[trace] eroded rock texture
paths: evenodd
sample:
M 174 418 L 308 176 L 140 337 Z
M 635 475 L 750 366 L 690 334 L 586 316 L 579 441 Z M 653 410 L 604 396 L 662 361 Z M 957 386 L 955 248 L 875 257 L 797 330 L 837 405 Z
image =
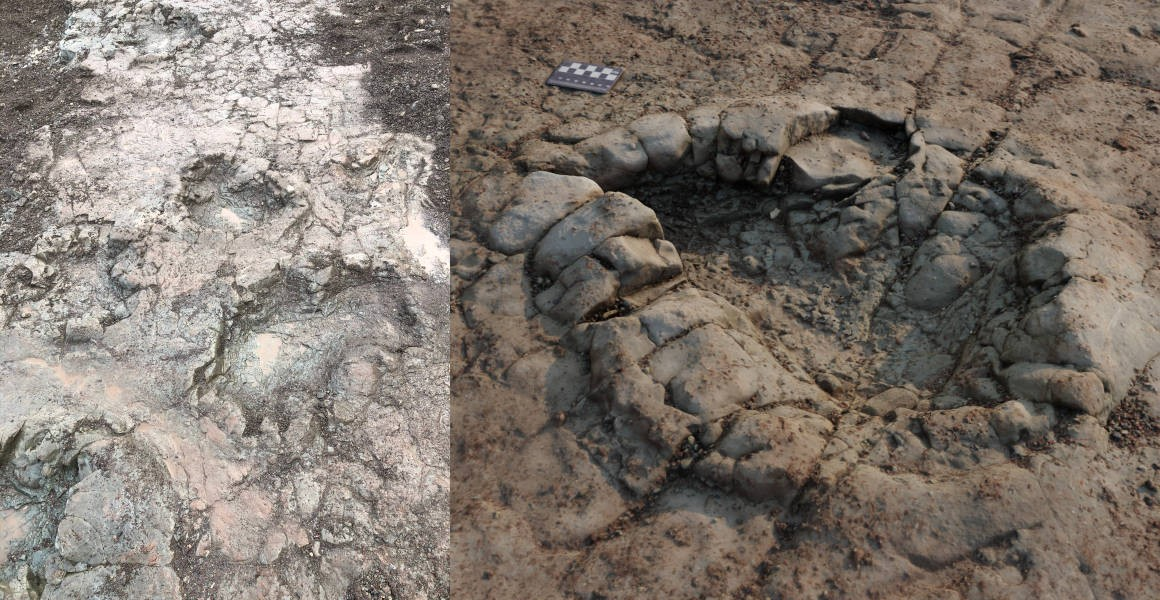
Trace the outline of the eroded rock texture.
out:
M 1152 31 L 1156 10 L 997 3 L 771 3 L 738 7 L 726 17 L 700 3 L 607 3 L 582 10 L 560 3 L 529 13 L 513 3 L 465 3 L 454 34 L 470 42 L 454 62 L 456 221 L 453 226 L 453 579 L 468 597 L 870 598 L 1146 598 L 1157 584 L 1156 489 L 1160 458 L 1156 358 L 1160 354 L 1155 162 L 1160 159 L 1158 93 L 1146 60 L 1160 48 Z M 608 97 L 540 88 L 545 56 L 614 29 L 620 32 L 594 57 L 627 68 L 628 78 Z M 561 33 L 549 23 L 560 14 L 583 13 L 586 25 Z M 514 67 L 499 79 L 484 67 L 500 55 Z M 1119 52 L 1111 31 L 1142 32 Z
M 434 139 L 384 130 L 368 103 L 368 67 L 328 56 L 326 23 L 342 18 L 339 5 L 323 2 L 75 0 L 49 45 L 28 49 L 29 68 L 65 69 L 75 86 L 74 118 L 50 119 L 24 139 L 10 172 L 0 173 L 0 191 L 13 210 L 0 227 L 25 229 L 4 239 L 0 251 L 0 598 L 435 598 L 448 596 L 447 248 L 427 188 L 436 168 Z

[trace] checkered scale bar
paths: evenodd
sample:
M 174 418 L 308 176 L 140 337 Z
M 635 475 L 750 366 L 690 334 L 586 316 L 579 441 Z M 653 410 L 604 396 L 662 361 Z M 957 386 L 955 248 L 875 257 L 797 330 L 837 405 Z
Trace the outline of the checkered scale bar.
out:
M 559 65 L 546 82 L 549 85 L 601 93 L 608 93 L 621 76 L 623 69 L 574 61 L 565 61 Z

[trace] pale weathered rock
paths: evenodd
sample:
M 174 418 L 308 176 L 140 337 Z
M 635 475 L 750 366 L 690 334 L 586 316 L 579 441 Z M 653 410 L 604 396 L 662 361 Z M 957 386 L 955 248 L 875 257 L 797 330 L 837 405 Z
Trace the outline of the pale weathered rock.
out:
M 436 119 L 447 96 L 428 85 L 437 73 L 356 63 L 370 35 L 356 8 L 307 3 L 204 0 L 173 2 L 92 0 L 39 7 L 28 35 L 0 23 L 5 56 L 0 72 L 7 82 L 17 61 L 28 78 L 30 121 L 13 122 L 9 87 L 0 92 L 0 200 L 0 528 L 0 598 L 136 599 L 382 596 L 447 598 L 449 455 L 448 437 L 449 225 L 437 191 L 445 167 L 436 151 L 438 127 L 398 118 L 399 111 Z M 477 187 L 476 222 L 455 232 L 476 241 L 513 196 L 499 174 Z M 411 31 L 374 35 L 374 43 L 418 42 L 409 65 L 426 64 L 442 41 Z M 389 92 L 380 105 L 368 94 L 388 77 L 405 76 L 416 93 L 405 102 Z M 486 252 L 469 268 L 478 275 L 503 255 Z M 447 17 L 431 12 L 427 32 L 446 29 Z M 63 64 L 42 70 L 40 57 L 55 57 Z
M 830 136 L 816 136 L 794 146 L 786 152 L 786 157 L 793 165 L 793 184 L 795 189 L 808 192 L 829 186 L 857 187 L 875 177 L 878 169 L 864 146 L 848 139 Z
M 715 297 L 700 293 L 694 289 L 684 289 L 667 295 L 648 307 L 638 315 L 651 341 L 659 346 L 684 335 L 693 329 L 711 323 L 716 323 L 731 329 L 739 329 L 746 333 L 755 331 L 740 311 Z
M 640 173 L 646 169 L 649 163 L 649 157 L 639 139 L 626 129 L 617 128 L 587 139 L 577 144 L 574 149 L 587 161 L 587 167 L 583 174 L 597 182 L 602 188 L 617 188 L 628 184 Z
M 660 238 L 663 233 L 653 211 L 636 200 L 623 194 L 614 192 L 597 197 L 551 227 L 536 246 L 532 267 L 539 273 L 554 276 L 582 256 L 587 255 L 607 239 L 625 235 L 649 239 Z
M 573 436 L 559 431 L 550 431 L 535 438 L 520 451 L 510 458 L 512 468 L 522 469 L 528 476 L 509 483 L 522 499 L 518 509 L 541 513 L 551 538 L 561 543 L 580 543 L 609 526 L 627 509 L 626 501 L 612 483 L 605 478 Z M 568 510 L 562 512 L 556 507 L 535 502 L 535 497 L 566 484 L 579 501 Z
M 717 145 L 716 163 L 717 175 L 728 181 L 744 181 L 767 185 L 772 181 L 782 156 L 790 146 L 810 136 L 825 132 L 837 117 L 837 111 L 819 103 L 794 99 L 788 100 L 770 98 L 727 107 L 721 114 Z
M 686 440 L 692 427 L 697 423 L 698 418 L 665 403 L 666 389 L 633 364 L 604 382 L 598 389 L 599 396 L 607 405 L 621 445 L 633 453 L 633 457 L 614 468 L 614 472 L 634 493 L 645 494 L 654 489 L 666 476 L 669 462 Z
M 590 354 L 591 385 L 598 389 L 619 372 L 634 367 L 658 347 L 649 338 L 638 317 L 620 317 L 597 323 L 591 324 L 592 335 L 590 346 L 605 350 Z
M 636 237 L 620 236 L 608 239 L 594 250 L 594 255 L 611 265 L 620 276 L 620 289 L 622 294 L 630 294 L 646 286 L 663 282 L 680 275 L 682 271 L 680 258 L 674 246 L 666 240 L 653 240 Z
M 907 236 L 916 237 L 923 235 L 932 224 L 950 200 L 963 177 L 962 161 L 940 146 L 930 144 L 922 146 L 909 160 L 913 169 L 900 179 L 897 186 L 897 196 L 899 207 L 899 225 L 902 233 Z
M 461 189 L 459 204 L 464 216 L 472 221 L 472 229 L 482 234 L 487 234 L 487 229 L 512 199 L 523 178 L 512 174 L 506 175 L 482 176 L 475 179 Z
M 913 409 L 918 406 L 919 398 L 913 391 L 903 388 L 891 388 L 869 399 L 861 409 L 864 412 L 873 416 L 884 416 L 898 408 Z
M 979 212 L 992 216 L 1004 213 L 1008 210 L 1007 200 L 987 188 L 969 181 L 964 181 L 960 185 L 952 199 L 953 203 L 959 208 L 966 211 Z
M 1000 466 L 991 471 L 984 470 L 975 476 L 980 483 L 988 476 L 1004 493 L 986 496 L 981 503 L 971 489 L 956 488 L 947 484 L 921 484 L 912 477 L 904 476 L 893 482 L 870 470 L 861 469 L 853 475 L 851 484 L 861 483 L 868 494 L 883 499 L 893 496 L 889 501 L 891 512 L 907 507 L 911 510 L 946 510 L 955 505 L 954 516 L 944 524 L 948 529 L 923 527 L 916 531 L 904 532 L 898 529 L 890 536 L 891 542 L 900 552 L 921 563 L 931 565 L 949 564 L 988 542 L 999 533 L 1036 525 L 1041 518 L 1033 507 L 1043 506 L 1046 501 L 1038 487 L 1028 482 L 1029 477 L 1012 467 Z
M 1012 444 L 1042 436 L 1050 429 L 1054 422 L 1053 413 L 1050 406 L 1045 410 L 1041 410 L 1028 403 L 1012 400 L 998 405 L 991 416 L 991 425 L 1001 442 L 1007 444 Z
M 915 118 L 917 126 L 922 130 L 928 142 L 955 152 L 969 153 L 984 146 L 991 138 L 993 132 L 1001 131 L 1006 114 L 1003 108 L 993 103 L 955 94 L 957 95 L 939 95 L 931 100 L 931 106 L 916 111 Z
M 974 257 L 962 255 L 941 255 L 933 259 L 927 264 L 921 267 L 906 284 L 906 299 L 910 306 L 925 310 L 935 310 L 945 307 L 959 297 L 980 275 L 979 263 Z
M 1114 398 L 1121 399 L 1129 387 L 1135 369 L 1142 368 L 1160 349 L 1156 336 L 1158 330 L 1154 318 L 1160 308 L 1155 298 L 1135 288 L 1122 288 L 1117 297 L 1109 297 L 1104 285 L 1081 278 L 1072 278 L 1048 304 L 1031 309 L 1003 344 L 1002 359 L 1008 363 L 1031 362 L 1071 365 L 1083 371 L 1098 371 Z
M 1019 258 L 1019 278 L 1028 284 L 1062 286 L 1041 304 L 1031 308 L 1012 333 L 1003 340 L 1002 357 L 1009 363 L 1022 362 L 1072 365 L 1080 370 L 1099 372 L 1115 403 L 1122 398 L 1132 378 L 1131 372 L 1144 367 L 1159 348 L 1151 335 L 1160 324 L 1155 321 L 1157 299 L 1142 287 L 1146 266 L 1152 262 L 1143 239 L 1135 232 L 1109 216 L 1097 213 L 1081 213 L 1067 216 L 1047 224 L 1040 230 L 1041 237 L 1024 249 Z
M 787 407 L 779 407 L 767 412 L 741 411 L 729 431 L 717 442 L 716 453 L 697 466 L 698 473 L 703 477 L 753 500 L 762 501 L 771 499 L 783 504 L 790 503 L 810 476 L 827 443 L 826 437 L 834 428 L 828 421 L 810 413 Z
M 590 174 L 590 166 L 588 158 L 578 152 L 575 147 L 565 144 L 548 142 L 543 140 L 533 140 L 522 145 L 520 154 L 517 159 L 522 166 L 531 171 L 551 171 L 566 175 L 580 176 Z
M 524 278 L 524 255 L 517 255 L 492 267 L 471 286 L 464 291 L 462 296 L 465 306 L 465 316 L 470 326 L 498 317 L 521 317 L 526 316 L 530 302 L 529 293 Z
M 1006 151 L 998 151 L 979 167 L 978 172 L 1002 184 L 995 189 L 1011 194 L 1011 212 L 1018 218 L 1030 220 L 1045 220 L 1073 211 L 1096 211 L 1100 201 L 1082 183 L 1069 178 L 1061 177 L 1057 170 L 1016 158 Z
M 916 90 L 904 80 L 880 79 L 871 84 L 864 83 L 856 74 L 839 72 L 828 72 L 817 81 L 803 86 L 802 94 L 827 103 L 837 109 L 844 118 L 877 127 L 901 127 L 916 102 Z
M 690 147 L 692 140 L 688 132 L 685 121 L 681 116 L 673 113 L 661 113 L 644 116 L 632 122 L 628 128 L 640 141 L 648 157 L 648 168 L 657 171 L 668 171 L 680 165 Z
M 489 233 L 489 243 L 492 248 L 511 255 L 529 249 L 547 232 L 549 228 L 584 204 L 602 193 L 600 187 L 592 180 L 582 177 L 567 176 L 538 171 L 530 174 L 523 179 L 516 191 L 512 202 L 491 227 Z
M 142 479 L 153 479 L 157 475 L 123 463 L 134 460 L 114 444 L 89 449 L 86 464 L 103 460 L 113 462 L 112 473 L 98 471 L 84 474 L 73 489 L 57 529 L 56 546 L 64 559 L 92 565 L 119 564 L 165 565 L 173 558 L 169 543 L 174 528 L 174 515 L 169 504 L 172 500 L 163 488 L 158 490 L 156 484 L 144 487 Z M 125 510 L 126 505 L 134 506 L 134 510 Z
M 1113 402 L 1103 383 L 1097 374 L 1090 372 L 1079 372 L 1069 369 L 1050 365 L 1030 363 L 1020 363 L 1007 368 L 1003 373 L 1004 380 L 1013 393 L 1028 400 L 1053 404 L 1061 407 L 1080 411 L 1100 418 L 1105 417 Z
M 935 227 L 938 232 L 953 237 L 965 238 L 971 235 L 987 218 L 977 213 L 970 213 L 958 211 L 944 211 L 937 219 Z
M 693 166 L 700 166 L 713 159 L 717 152 L 717 141 L 721 120 L 721 107 L 708 106 L 698 108 L 688 113 L 688 131 L 691 137 L 692 159 Z
M 65 327 L 65 340 L 69 342 L 78 343 L 91 341 L 99 339 L 103 333 L 104 329 L 99 320 L 95 315 L 87 315 L 84 317 L 69 321 Z
M 764 365 L 757 363 L 741 346 L 717 326 L 708 326 L 696 329 L 680 339 L 662 347 L 648 361 L 650 371 L 655 379 L 669 388 L 674 406 L 708 423 L 736 410 L 758 391 Z M 728 378 L 717 377 L 713 374 L 727 368 L 733 374 Z M 686 365 L 697 365 L 696 369 L 688 369 Z
M 724 140 L 737 145 L 741 152 L 759 152 L 765 155 L 782 154 L 790 146 L 812 135 L 826 131 L 837 116 L 836 111 L 824 105 L 814 102 L 770 98 L 749 103 L 731 106 L 724 111 L 721 118 L 719 140 Z
M 599 134 L 607 129 L 606 125 L 598 121 L 582 118 L 567 121 L 549 130 L 546 136 L 548 141 L 561 144 L 574 144 L 588 138 Z
M 590 316 L 597 311 L 609 308 L 615 303 L 620 286 L 616 273 L 604 268 L 599 261 L 586 256 L 581 258 L 560 273 L 554 285 L 537 296 L 536 303 L 540 309 L 559 321 L 569 323 L 576 323 Z
M 1110 216 L 1097 213 L 1093 214 L 1073 214 L 1048 222 L 1043 229 L 1044 235 L 1024 248 L 1019 257 L 1020 280 L 1030 284 L 1059 283 L 1073 277 L 1080 277 L 1097 280 L 1105 278 L 1129 285 L 1143 281 L 1147 262 L 1142 263 L 1140 259 L 1148 254 L 1144 240 L 1133 230 Z M 1102 240 L 1117 240 L 1113 244 Z

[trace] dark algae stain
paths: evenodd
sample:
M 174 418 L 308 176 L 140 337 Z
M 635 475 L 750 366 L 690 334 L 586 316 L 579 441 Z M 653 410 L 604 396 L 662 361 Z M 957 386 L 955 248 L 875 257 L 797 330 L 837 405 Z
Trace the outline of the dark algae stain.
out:
M 324 14 L 320 16 L 320 43 L 328 60 L 335 64 L 368 64 L 371 70 L 363 81 L 369 97 L 368 109 L 374 111 L 387 131 L 412 134 L 430 141 L 436 148 L 429 185 L 427 210 L 430 223 L 443 238 L 447 237 L 450 201 L 449 172 L 449 52 L 450 3 L 445 0 L 408 0 L 401 2 L 387 2 L 372 0 L 349 0 L 341 4 L 341 15 Z

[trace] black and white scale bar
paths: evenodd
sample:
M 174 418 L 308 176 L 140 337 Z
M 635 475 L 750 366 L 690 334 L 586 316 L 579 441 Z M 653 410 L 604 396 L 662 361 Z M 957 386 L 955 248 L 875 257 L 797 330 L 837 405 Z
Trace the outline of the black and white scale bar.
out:
M 620 68 L 598 65 L 576 61 L 563 61 L 555 70 L 546 83 L 550 85 L 600 93 L 608 93 L 624 71 Z

